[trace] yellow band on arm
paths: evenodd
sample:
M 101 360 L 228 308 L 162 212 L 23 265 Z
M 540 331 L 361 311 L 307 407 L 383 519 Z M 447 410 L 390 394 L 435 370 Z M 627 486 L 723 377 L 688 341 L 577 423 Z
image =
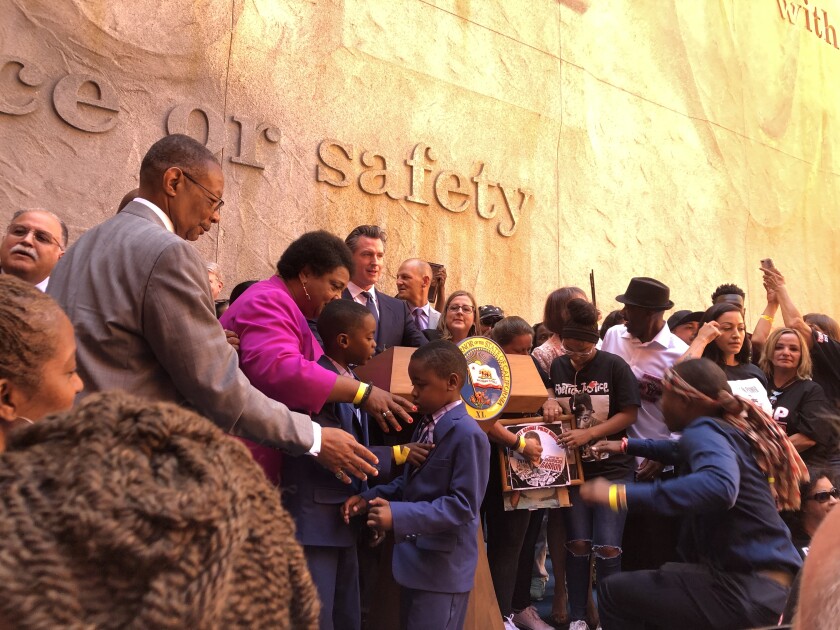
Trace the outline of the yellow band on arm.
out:
M 368 386 L 365 382 L 360 382 L 357 391 L 353 400 L 354 405 L 358 406 L 361 401 Z
M 762 314 L 759 318 L 768 321 L 771 325 L 774 321 L 774 317 L 764 314 Z
M 615 483 L 609 486 L 609 504 L 611 509 L 615 512 L 619 512 L 618 497 L 617 493 L 618 491 L 618 487 Z
M 408 455 L 411 449 L 402 445 L 396 445 L 393 447 L 394 459 L 397 466 L 402 465 L 406 462 Z

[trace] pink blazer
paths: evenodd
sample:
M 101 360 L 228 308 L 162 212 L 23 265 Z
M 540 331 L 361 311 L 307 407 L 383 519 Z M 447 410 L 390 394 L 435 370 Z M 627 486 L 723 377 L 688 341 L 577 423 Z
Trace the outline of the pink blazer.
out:
M 316 364 L 323 352 L 310 330 L 307 322 L 281 278 L 273 276 L 252 286 L 229 307 L 220 320 L 223 327 L 236 333 L 240 339 L 239 361 L 241 369 L 255 387 L 271 398 L 286 404 L 290 409 L 310 414 L 320 412 L 336 382 L 337 374 Z M 263 467 L 272 482 L 279 483 L 280 452 L 248 442 L 254 457 Z

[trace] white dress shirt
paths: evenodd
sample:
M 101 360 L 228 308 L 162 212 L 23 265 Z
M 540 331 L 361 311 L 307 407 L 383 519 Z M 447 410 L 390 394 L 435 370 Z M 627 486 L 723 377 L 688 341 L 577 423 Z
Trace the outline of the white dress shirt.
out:
M 672 437 L 664 422 L 661 406 L 662 386 L 661 381 L 666 369 L 670 368 L 687 351 L 688 346 L 671 332 L 665 323 L 663 327 L 651 341 L 643 343 L 628 332 L 625 325 L 614 326 L 608 330 L 603 341 L 602 350 L 615 354 L 623 358 L 629 365 L 640 385 L 641 403 L 636 422 L 627 428 L 628 436 L 632 438 L 653 439 L 668 439 Z

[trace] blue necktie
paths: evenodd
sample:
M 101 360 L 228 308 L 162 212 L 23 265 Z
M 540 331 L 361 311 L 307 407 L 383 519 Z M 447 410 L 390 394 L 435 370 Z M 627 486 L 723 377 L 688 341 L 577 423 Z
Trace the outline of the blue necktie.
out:
M 368 309 L 372 314 L 376 322 L 378 329 L 379 320 L 379 316 L 378 311 L 371 292 L 365 291 L 360 292 L 366 299 L 366 305 Z

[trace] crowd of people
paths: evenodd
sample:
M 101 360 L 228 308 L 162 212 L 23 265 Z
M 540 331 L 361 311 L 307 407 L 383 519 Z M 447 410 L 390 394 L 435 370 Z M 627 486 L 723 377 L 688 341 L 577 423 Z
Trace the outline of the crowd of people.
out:
M 767 305 L 749 333 L 744 292 L 733 283 L 719 286 L 705 310 L 674 310 L 668 286 L 652 277 L 634 277 L 616 299 L 624 307 L 603 318 L 582 289 L 567 285 L 549 293 L 542 322 L 534 325 L 493 305 L 480 305 L 469 290 L 446 291 L 446 269 L 412 257 L 396 268 L 397 296 L 380 291 L 388 235 L 377 225 L 360 225 L 343 239 L 327 231 L 306 232 L 287 246 L 270 278 L 239 283 L 224 301 L 222 269 L 188 245 L 220 221 L 225 181 L 219 163 L 203 145 L 178 133 L 155 142 L 141 162 L 138 189 L 126 195 L 116 215 L 70 242 L 61 218 L 44 209 L 15 212 L 0 250 L 0 627 L 75 626 L 368 628 L 449 629 L 482 627 L 472 604 L 483 569 L 492 583 L 499 629 L 749 628 L 791 621 L 799 628 L 836 628 L 840 605 L 814 596 L 810 584 L 840 585 L 836 564 L 809 562 L 809 548 L 823 548 L 839 493 L 840 326 L 826 314 L 800 314 L 782 273 L 768 259 L 761 263 Z M 533 511 L 506 509 L 499 454 L 513 451 L 539 463 L 542 443 L 494 423 L 484 432 L 466 413 L 460 390 L 470 377 L 458 343 L 477 334 L 492 338 L 508 355 L 529 355 L 546 391 L 546 402 L 523 416 L 550 423 L 567 423 L 556 442 L 579 459 L 584 483 L 569 486 L 569 507 Z M 416 347 L 408 365 L 411 401 L 359 379 L 354 370 L 394 346 Z M 543 598 L 548 554 L 555 584 L 550 616 L 541 618 L 531 600 Z

